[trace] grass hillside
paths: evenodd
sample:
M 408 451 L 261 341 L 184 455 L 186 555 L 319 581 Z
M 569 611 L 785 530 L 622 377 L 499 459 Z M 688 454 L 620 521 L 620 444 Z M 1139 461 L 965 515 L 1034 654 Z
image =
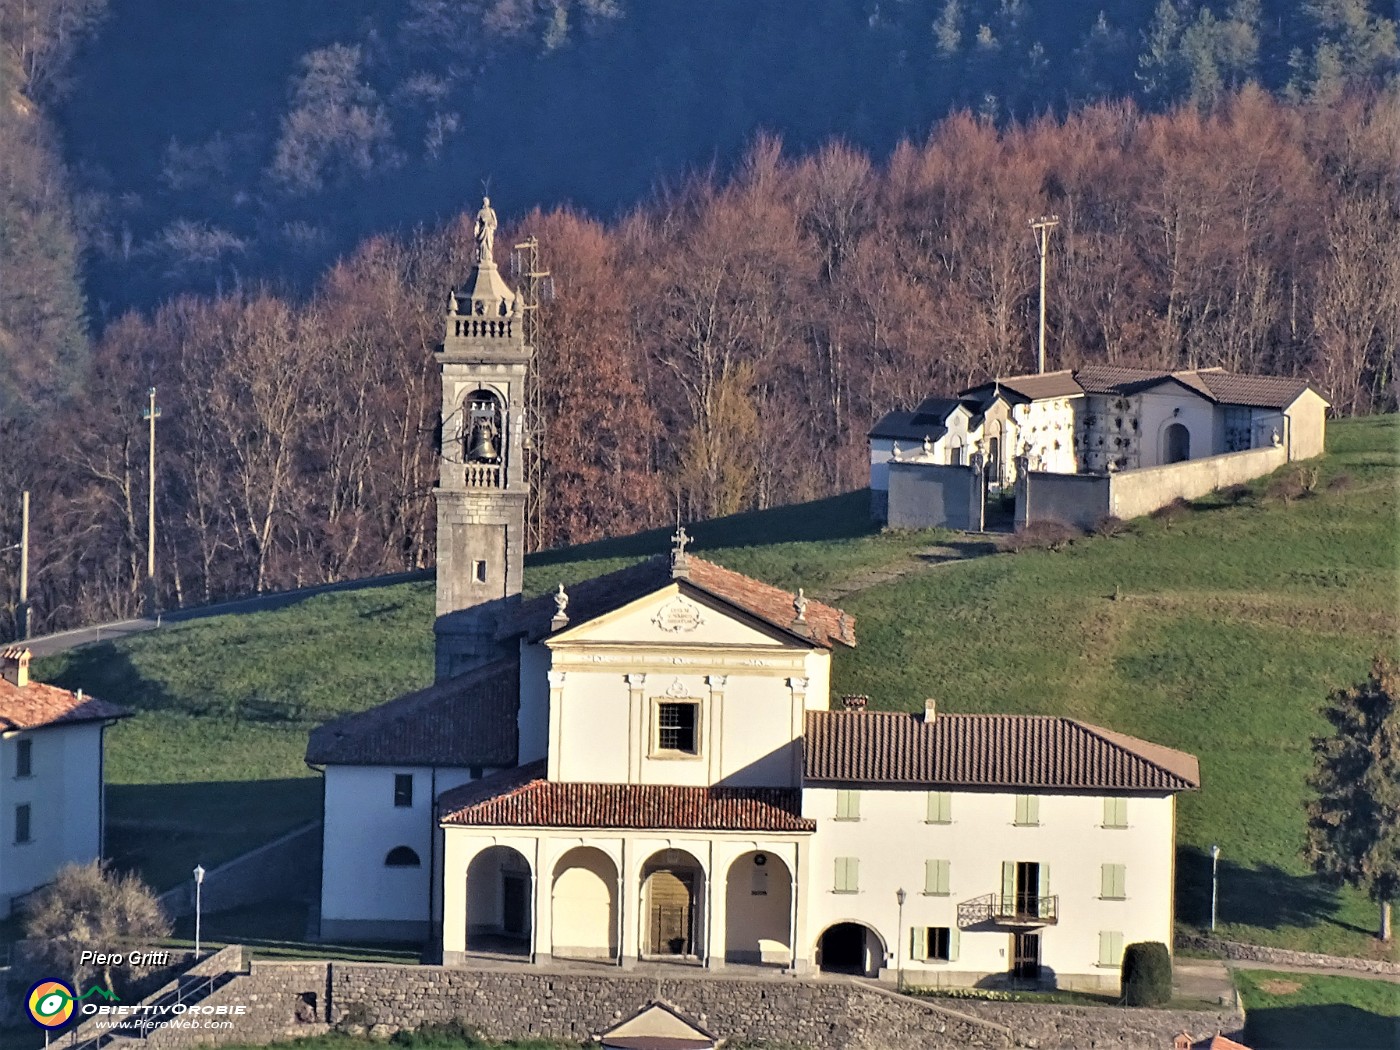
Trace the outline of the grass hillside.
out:
M 938 562 L 945 554 L 982 552 L 988 544 L 943 533 L 874 535 L 866 519 L 863 493 L 695 526 L 699 552 L 737 570 L 839 602 L 858 618 L 859 648 L 837 656 L 833 691 L 869 693 L 875 707 L 912 710 L 934 695 L 945 710 L 1063 713 L 1199 754 L 1205 789 L 1180 799 L 1178 917 L 1187 926 L 1203 922 L 1209 902 L 1209 844 L 1221 844 L 1220 916 L 1225 936 L 1352 954 L 1375 953 L 1373 907 L 1356 893 L 1333 893 L 1308 875 L 1299 858 L 1309 737 L 1325 728 L 1318 710 L 1328 691 L 1362 678 L 1373 655 L 1396 645 L 1396 519 L 1400 418 L 1335 422 L 1317 490 L 1302 500 L 1203 501 L 1176 519 L 1143 520 L 1122 536 L 1078 540 L 1069 549 Z M 42 661 L 38 674 L 139 709 L 109 737 L 114 852 L 161 885 L 182 879 L 195 862 L 214 863 L 318 811 L 320 783 L 301 762 L 307 731 L 327 716 L 368 706 L 430 680 L 432 584 L 418 583 L 313 597 L 283 610 L 208 619 Z M 534 556 L 527 564 L 527 588 L 536 593 L 666 549 L 665 529 L 639 536 Z

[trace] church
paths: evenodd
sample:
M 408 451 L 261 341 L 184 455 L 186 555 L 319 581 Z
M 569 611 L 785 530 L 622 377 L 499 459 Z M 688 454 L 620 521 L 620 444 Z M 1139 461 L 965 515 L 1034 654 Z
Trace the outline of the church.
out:
M 319 921 L 323 940 L 416 940 L 446 966 L 487 958 L 537 965 L 567 958 L 630 969 L 661 962 L 713 969 L 740 965 L 803 973 L 820 969 L 948 987 L 1018 979 L 1050 986 L 1116 989 L 1124 944 L 1172 940 L 1176 794 L 1200 787 L 1194 756 L 1067 717 L 941 713 L 932 699 L 916 714 L 867 710 L 868 697 L 831 697 L 832 660 L 857 644 L 857 623 L 844 611 L 737 573 L 694 555 L 683 527 L 657 558 L 526 601 L 522 595 L 526 486 L 522 418 L 532 350 L 525 341 L 520 300 L 493 263 L 494 214 L 486 201 L 477 220 L 477 261 L 464 284 L 450 293 L 443 346 L 434 685 L 319 727 L 310 737 L 306 762 L 324 772 L 323 877 Z

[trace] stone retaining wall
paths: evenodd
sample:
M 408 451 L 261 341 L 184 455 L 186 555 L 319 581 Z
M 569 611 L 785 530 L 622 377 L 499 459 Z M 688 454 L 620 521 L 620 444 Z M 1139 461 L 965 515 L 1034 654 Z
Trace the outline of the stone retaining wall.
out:
M 764 1042 L 822 1050 L 969 1050 L 1025 1046 L 1049 1050 L 1071 1050 L 1110 1045 L 1120 1050 L 1163 1050 L 1181 1029 L 1198 1036 L 1239 1030 L 1242 1017 L 1224 1012 L 1155 1011 L 1049 1005 L 926 1000 L 905 996 L 856 980 L 624 974 L 600 968 L 597 973 L 506 966 L 490 969 L 338 963 L 254 962 L 248 973 L 203 1000 L 210 1006 L 245 1004 L 247 1010 L 228 1031 L 161 1030 L 148 1040 L 153 1050 L 169 1050 L 204 1043 L 260 1043 L 324 1033 L 332 1024 L 382 1037 L 402 1028 L 459 1020 L 495 1038 L 546 1037 L 583 1042 L 655 998 L 665 999 L 735 1043 Z
M 1400 962 L 1350 957 L 1340 957 L 1216 939 L 1197 935 L 1180 935 L 1175 939 L 1178 946 L 1194 950 L 1210 952 L 1227 959 L 1324 969 L 1354 970 L 1360 974 L 1385 975 L 1400 975 Z

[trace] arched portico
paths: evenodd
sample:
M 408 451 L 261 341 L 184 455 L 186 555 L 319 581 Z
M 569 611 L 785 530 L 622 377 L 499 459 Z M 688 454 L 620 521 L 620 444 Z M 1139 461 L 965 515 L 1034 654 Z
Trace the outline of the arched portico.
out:
M 698 859 L 686 850 L 673 848 L 656 851 L 642 866 L 640 900 L 641 912 L 639 952 L 642 957 L 703 957 L 705 948 L 703 942 L 705 894 L 705 872 Z
M 823 972 L 847 973 L 875 977 L 884 964 L 887 952 L 883 939 L 873 928 L 858 922 L 838 922 L 824 930 L 817 942 L 817 964 Z
M 790 965 L 792 960 L 793 931 L 792 886 L 791 871 L 782 858 L 771 851 L 754 850 L 737 857 L 729 867 L 726 879 L 725 915 L 725 958 L 729 963 Z
M 531 866 L 525 856 L 512 847 L 496 845 L 487 848 L 476 855 L 468 866 L 466 878 L 466 946 L 468 951 L 502 952 L 526 955 L 530 951 L 532 882 Z
M 1190 433 L 1187 427 L 1179 422 L 1172 422 L 1163 430 L 1162 447 L 1162 464 L 1169 464 L 1186 461 L 1191 458 L 1190 441 Z
M 552 957 L 616 959 L 619 940 L 617 899 L 618 873 L 613 860 L 603 851 L 595 847 L 577 846 L 563 855 L 554 867 L 551 903 Z

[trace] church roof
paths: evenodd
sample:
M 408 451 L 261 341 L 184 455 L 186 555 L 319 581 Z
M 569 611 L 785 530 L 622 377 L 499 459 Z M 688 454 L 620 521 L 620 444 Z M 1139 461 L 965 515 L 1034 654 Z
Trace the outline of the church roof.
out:
M 661 556 L 568 587 L 568 626 L 577 626 L 672 584 L 715 598 L 813 645 L 831 649 L 836 642 L 855 647 L 854 619 L 839 609 L 814 600 L 807 600 L 804 623 L 795 623 L 794 594 L 692 555 L 686 555 L 687 575 L 675 577 L 669 559 Z M 533 641 L 545 637 L 555 630 L 551 624 L 556 612 L 555 595 L 546 594 L 521 604 L 501 625 L 496 636 L 503 639 L 523 634 Z
M 546 763 L 540 761 L 450 790 L 439 798 L 439 820 L 442 825 L 463 826 L 740 831 L 807 833 L 815 830 L 815 822 L 801 817 L 801 793 L 798 789 L 553 782 L 545 779 Z
M 1054 716 L 939 714 L 930 720 L 918 714 L 858 711 L 808 711 L 804 749 L 806 780 L 970 787 L 1143 791 L 1180 791 L 1200 787 L 1198 760 L 1193 755 L 1072 719 Z
M 456 767 L 513 765 L 518 758 L 519 662 L 514 657 L 489 664 L 362 712 L 344 716 L 312 730 L 305 759 L 312 765 L 408 765 Z

